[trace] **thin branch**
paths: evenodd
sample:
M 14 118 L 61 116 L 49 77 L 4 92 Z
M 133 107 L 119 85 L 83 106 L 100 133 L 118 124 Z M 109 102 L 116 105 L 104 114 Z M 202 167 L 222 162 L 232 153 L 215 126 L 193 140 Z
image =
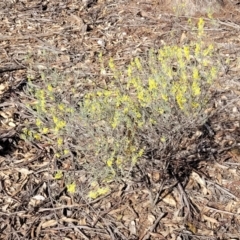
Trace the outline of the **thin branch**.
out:
M 167 215 L 167 213 L 161 213 L 155 221 L 154 223 L 149 229 L 145 235 L 144 233 L 144 236 L 139 240 L 145 240 L 149 239 L 150 235 L 154 230 L 157 226 L 159 222 L 163 217 Z

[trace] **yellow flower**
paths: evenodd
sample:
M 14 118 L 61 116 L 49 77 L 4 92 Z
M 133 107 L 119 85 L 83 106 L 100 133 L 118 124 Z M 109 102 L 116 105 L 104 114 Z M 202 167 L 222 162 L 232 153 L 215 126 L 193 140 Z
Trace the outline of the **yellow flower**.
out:
M 103 188 L 98 188 L 98 189 L 94 191 L 90 191 L 88 194 L 88 197 L 94 199 L 95 199 L 100 196 L 103 195 L 104 195 L 110 192 L 110 189 L 107 187 Z
M 39 90 L 36 94 L 38 98 L 39 96 L 39 99 L 44 100 L 45 98 L 45 94 L 44 90 Z
M 199 43 L 196 43 L 195 48 L 195 55 L 198 57 L 199 56 L 201 51 L 201 47 Z
M 181 72 L 181 78 L 182 82 L 186 84 L 187 80 L 187 77 L 186 72 L 187 71 L 183 70 Z
M 201 88 L 199 87 L 199 83 L 195 80 L 194 82 L 193 80 L 192 87 L 192 91 L 194 96 L 197 96 L 201 94 Z
M 160 141 L 164 143 L 165 141 L 166 143 L 166 138 L 164 136 L 160 138 Z
M 46 127 L 45 126 L 42 130 L 43 135 L 44 134 L 47 134 L 49 131 L 50 130 Z
M 110 189 L 107 187 L 103 188 L 99 188 L 98 191 L 98 195 L 101 196 L 99 195 L 104 195 L 110 192 Z
M 137 97 L 140 102 L 144 102 L 145 100 L 145 95 L 144 97 L 145 93 L 144 95 L 144 90 L 141 86 L 138 90 L 138 92 Z
M 152 124 L 156 124 L 157 123 L 156 120 L 152 119 L 151 117 L 149 120 L 149 122 Z M 160 114 L 161 114 L 161 113 L 160 112 Z
M 74 94 L 76 93 L 76 89 L 75 88 L 71 88 L 71 90 L 69 90 L 73 93 L 71 94 Z
M 55 116 L 53 116 L 53 121 L 56 125 L 58 121 L 58 118 Z
M 41 100 L 39 101 L 40 111 L 46 112 L 45 103 L 46 103 L 45 100 Z
M 33 136 L 36 140 L 40 140 L 41 139 L 41 135 L 37 133 L 34 133 Z
M 63 174 L 61 170 L 58 170 L 56 174 L 54 175 L 54 179 L 58 180 L 62 178 L 63 176 Z
M 129 112 L 129 108 L 127 107 L 126 106 L 123 110 L 123 113 L 126 114 Z
M 204 31 L 204 22 L 203 18 L 200 18 L 198 24 L 198 36 L 201 37 L 203 35 Z
M 138 154 L 139 158 L 140 157 L 143 155 L 144 151 L 144 149 L 140 149 L 139 153 Z
M 168 100 L 168 96 L 166 94 L 162 94 L 161 96 L 163 100 L 167 102 Z
M 199 78 L 199 73 L 197 68 L 194 68 L 193 71 L 193 78 L 194 80 L 198 80 Z
M 127 71 L 129 79 L 132 75 L 132 68 L 129 64 L 128 69 L 128 71 Z
M 67 184 L 67 190 L 70 194 L 74 194 L 76 191 L 76 185 L 74 181 L 73 183 L 69 184 Z
M 184 110 L 184 104 L 186 103 L 186 99 L 183 95 L 182 91 L 181 90 L 177 92 L 176 97 L 176 98 L 178 105 L 181 110 Z
M 122 166 L 123 162 L 124 161 L 120 158 L 119 157 L 116 161 L 117 166 L 120 167 Z
M 114 58 L 110 58 L 109 62 L 109 66 L 111 70 L 115 70 L 115 65 L 113 59 Z
M 98 196 L 98 192 L 96 191 L 91 191 L 88 193 L 88 197 L 92 199 L 96 199 Z
M 56 124 L 55 128 L 57 131 L 62 129 L 66 126 L 66 122 L 62 120 L 58 120 L 58 121 L 54 123 Z
M 195 102 L 192 102 L 191 106 L 192 104 L 192 108 L 198 108 L 200 106 L 199 103 Z
M 60 147 L 63 143 L 63 138 L 59 137 L 57 140 L 57 145 Z
M 71 113 L 75 112 L 74 111 L 74 108 L 66 108 L 66 112 Z
M 113 159 L 111 158 L 107 160 L 107 166 L 111 168 L 113 163 Z
M 53 90 L 52 86 L 49 84 L 47 86 L 47 90 L 50 92 L 54 91 Z
M 210 71 L 211 77 L 212 79 L 216 77 L 217 75 L 217 68 L 213 66 Z
M 138 68 L 138 70 L 142 71 L 142 66 L 140 61 L 138 57 L 137 56 L 134 60 L 137 68 Z
M 178 63 L 181 69 L 183 69 L 185 67 L 185 63 L 183 58 L 182 49 L 180 48 L 178 48 L 176 54 L 177 55 Z
M 184 46 L 184 54 L 187 60 L 189 61 L 190 59 L 190 51 L 189 46 Z
M 135 65 L 134 61 L 131 61 L 130 64 L 132 67 L 133 69 L 135 66 Z
M 101 96 L 100 97 L 104 94 L 100 91 L 98 91 L 97 94 L 97 96 Z
M 115 129 L 119 124 L 119 113 L 115 113 L 113 119 L 112 123 L 111 124 L 112 128 Z
M 137 162 L 138 158 L 135 154 L 132 158 L 132 164 L 134 164 L 134 166 Z
M 202 63 L 204 67 L 207 67 L 209 65 L 209 61 L 207 59 L 203 59 Z
M 68 149 L 64 149 L 64 153 L 65 155 L 69 153 L 70 151 Z
M 60 158 L 61 154 L 60 156 L 60 153 L 56 153 L 55 156 L 56 158 Z
M 23 129 L 23 133 L 27 135 L 28 134 L 28 130 L 29 129 L 25 128 Z
M 41 72 L 41 79 L 44 80 L 45 80 L 45 73 L 43 72 Z
M 210 56 L 211 55 L 214 48 L 212 44 L 211 44 L 207 47 L 209 48 L 206 48 L 203 52 L 203 56 Z
M 58 105 L 58 109 L 61 111 L 64 111 L 65 108 L 64 103 L 63 105 L 62 103 Z
M 42 121 L 39 119 L 37 119 L 36 122 L 37 127 L 40 127 L 42 125 Z
M 112 94 L 112 92 L 108 90 L 105 90 L 103 93 L 105 97 L 110 97 Z
M 137 122 L 138 127 L 141 128 L 144 124 L 144 122 L 139 122 L 141 121 Z
M 159 107 L 158 112 L 161 114 L 165 113 L 164 112 L 164 110 L 160 108 Z
M 149 91 L 152 91 L 153 89 L 157 89 L 157 84 L 155 80 L 151 78 L 150 77 L 148 82 L 149 86 Z

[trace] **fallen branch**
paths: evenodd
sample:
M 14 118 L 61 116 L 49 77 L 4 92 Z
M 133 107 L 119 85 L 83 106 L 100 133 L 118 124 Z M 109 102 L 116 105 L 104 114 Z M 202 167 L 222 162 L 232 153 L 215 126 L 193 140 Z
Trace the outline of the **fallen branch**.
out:
M 8 66 L 10 67 L 6 67 L 0 68 L 0 73 L 9 72 L 20 70 L 26 69 L 26 67 L 22 66 Z
M 166 216 L 167 213 L 161 213 L 155 221 L 154 223 L 144 235 L 141 239 L 140 237 L 141 240 L 145 240 L 149 239 L 150 235 L 154 230 L 157 226 L 160 220 L 165 216 Z

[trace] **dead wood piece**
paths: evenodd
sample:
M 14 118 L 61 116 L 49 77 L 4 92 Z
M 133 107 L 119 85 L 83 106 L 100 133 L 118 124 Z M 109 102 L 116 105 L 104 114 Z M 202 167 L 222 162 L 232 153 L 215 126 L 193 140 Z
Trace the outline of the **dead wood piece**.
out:
M 14 71 L 26 69 L 26 67 L 22 66 L 8 66 L 10 67 L 6 67 L 0 68 L 0 73 L 9 72 L 13 72 Z
M 0 139 L 6 138 L 10 138 L 15 136 L 16 132 L 14 129 L 10 129 L 12 130 L 4 130 L 4 133 L 3 131 L 1 132 L 0 133 Z

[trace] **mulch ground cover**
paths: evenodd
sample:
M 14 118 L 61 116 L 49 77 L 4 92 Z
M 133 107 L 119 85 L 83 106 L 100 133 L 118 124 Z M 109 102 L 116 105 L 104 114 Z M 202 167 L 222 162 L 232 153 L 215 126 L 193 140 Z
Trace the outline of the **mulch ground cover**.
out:
M 240 176 L 239 172 L 240 160 L 240 6 L 238 1 L 216 1 L 215 5 L 218 10 L 209 17 L 207 13 L 202 13 L 196 4 L 196 10 L 191 16 L 186 13 L 173 11 L 171 2 L 152 0 L 115 1 L 111 0 L 91 0 L 35 1 L 18 0 L 14 1 L 1 1 L 0 6 L 0 123 L 0 239 L 72 239 L 137 239 L 141 240 L 154 239 L 240 239 Z M 63 180 L 54 180 L 51 170 L 54 163 L 48 146 L 22 141 L 19 136 L 24 125 L 23 119 L 30 118 L 23 106 L 29 101 L 23 92 L 30 73 L 35 80 L 39 79 L 39 69 L 49 69 L 71 73 L 77 72 L 79 80 L 88 78 L 104 81 L 100 75 L 98 56 L 101 51 L 106 64 L 112 56 L 119 68 L 126 66 L 133 57 L 145 54 L 150 48 L 160 48 L 167 44 L 184 44 L 194 38 L 194 33 L 189 26 L 189 18 L 196 25 L 200 16 L 205 19 L 206 37 L 205 42 L 214 42 L 222 61 L 219 77 L 219 84 L 214 90 L 210 118 L 204 125 L 189 136 L 181 139 L 179 152 L 171 154 L 171 161 L 179 176 L 165 174 L 158 169 L 156 162 L 145 169 L 140 169 L 133 179 L 122 179 L 122 182 L 111 186 L 111 193 L 90 201 L 84 195 L 84 182 L 87 177 L 86 173 L 76 170 L 77 181 L 83 190 L 71 196 L 67 191 Z M 40 53 L 49 52 L 56 57 L 46 60 Z

